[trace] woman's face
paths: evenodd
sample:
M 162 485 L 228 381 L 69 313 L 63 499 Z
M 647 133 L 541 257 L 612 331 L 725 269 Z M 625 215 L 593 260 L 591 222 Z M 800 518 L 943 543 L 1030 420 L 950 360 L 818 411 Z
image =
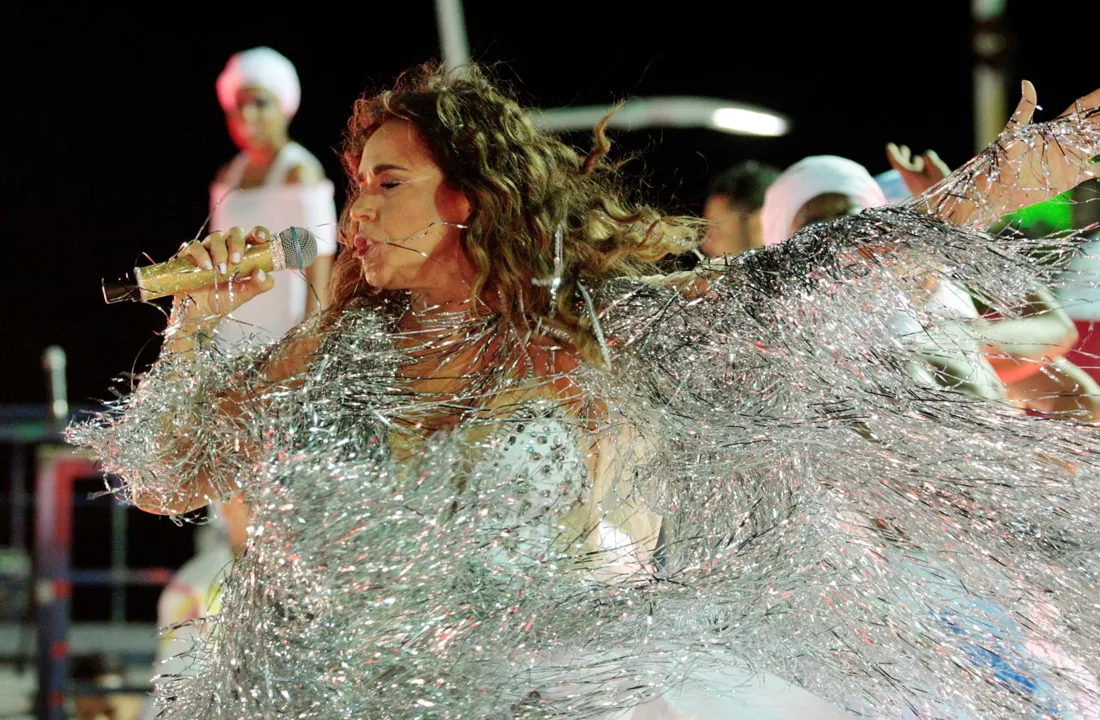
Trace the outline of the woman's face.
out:
M 255 87 L 243 87 L 238 90 L 236 98 L 236 107 L 226 113 L 227 126 L 231 137 L 236 145 L 242 150 L 273 145 L 285 139 L 289 121 L 273 93 L 263 88 Z
M 467 298 L 475 273 L 460 244 L 460 228 L 469 218 L 471 205 L 462 193 L 448 186 L 444 175 L 411 123 L 393 120 L 385 123 L 368 139 L 361 156 L 356 181 L 360 192 L 349 211 L 355 227 L 354 250 L 360 259 L 366 281 L 377 288 L 413 290 L 441 302 Z
M 700 248 L 703 253 L 709 257 L 719 257 L 739 254 L 751 249 L 763 246 L 761 223 L 761 214 L 759 210 L 751 211 L 732 201 L 728 195 L 715 194 L 708 197 L 704 207 L 703 217 L 712 224 Z

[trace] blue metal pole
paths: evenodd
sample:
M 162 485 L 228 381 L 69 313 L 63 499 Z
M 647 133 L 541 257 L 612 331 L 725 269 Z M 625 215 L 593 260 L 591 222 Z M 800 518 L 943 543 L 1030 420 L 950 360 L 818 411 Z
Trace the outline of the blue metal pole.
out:
M 111 569 L 119 576 L 124 575 L 127 568 L 126 563 L 126 554 L 128 517 L 125 505 L 115 496 L 108 499 L 111 503 L 111 524 L 112 534 L 111 557 Z M 127 587 L 125 580 L 117 580 L 111 584 L 112 601 L 111 616 L 111 623 L 115 625 L 125 624 Z

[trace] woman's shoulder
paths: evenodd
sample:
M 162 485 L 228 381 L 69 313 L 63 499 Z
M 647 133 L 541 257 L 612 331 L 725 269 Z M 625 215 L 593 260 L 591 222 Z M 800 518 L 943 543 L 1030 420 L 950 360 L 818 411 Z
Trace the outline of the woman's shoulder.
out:
M 312 152 L 299 143 L 291 141 L 284 149 L 279 159 L 284 174 L 283 179 L 286 184 L 310 184 L 322 182 L 326 177 L 322 163 Z
M 214 185 L 224 185 L 229 184 L 229 179 L 234 167 L 239 161 L 239 156 L 236 156 L 225 163 L 217 170 L 213 182 Z
M 284 177 L 284 183 L 288 185 L 306 185 L 318 183 L 324 181 L 326 177 L 321 167 L 304 164 L 295 164 L 288 169 Z
M 266 379 L 272 382 L 279 382 L 291 379 L 307 368 L 312 361 L 321 354 L 339 358 L 349 354 L 368 352 L 372 342 L 384 336 L 390 322 L 389 318 L 375 308 L 358 303 L 352 303 L 342 310 L 314 315 L 301 323 L 271 348 L 264 364 Z

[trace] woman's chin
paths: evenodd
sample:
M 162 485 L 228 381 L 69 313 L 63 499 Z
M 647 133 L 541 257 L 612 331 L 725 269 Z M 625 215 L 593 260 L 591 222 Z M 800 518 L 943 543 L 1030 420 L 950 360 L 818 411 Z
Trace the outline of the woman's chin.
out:
M 373 287 L 383 289 L 385 289 L 385 281 L 381 274 L 378 270 L 368 266 L 364 268 L 363 276 L 366 282 Z
M 372 262 L 372 258 L 367 258 L 363 264 L 363 275 L 366 282 L 373 287 L 380 289 L 391 290 L 396 290 L 403 289 L 400 282 L 396 281 L 394 273 L 384 265 L 376 262 Z

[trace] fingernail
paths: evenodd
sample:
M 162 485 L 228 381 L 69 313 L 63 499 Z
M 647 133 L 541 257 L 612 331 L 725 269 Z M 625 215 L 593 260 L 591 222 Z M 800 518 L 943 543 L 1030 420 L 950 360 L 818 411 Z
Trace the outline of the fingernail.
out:
M 257 277 L 260 282 L 263 282 L 266 278 L 266 274 L 265 272 L 261 267 L 258 272 Z
M 219 264 L 219 272 L 224 275 L 227 274 L 227 264 L 223 262 L 223 263 Z
M 202 267 L 207 270 L 211 270 L 214 268 L 213 267 L 210 260 L 204 260 L 203 263 Z
M 266 241 L 268 238 L 268 232 L 264 229 L 260 228 L 255 232 L 255 236 L 259 239 Z
M 239 252 L 234 252 L 230 259 L 232 263 L 236 264 L 240 263 L 241 256 Z

